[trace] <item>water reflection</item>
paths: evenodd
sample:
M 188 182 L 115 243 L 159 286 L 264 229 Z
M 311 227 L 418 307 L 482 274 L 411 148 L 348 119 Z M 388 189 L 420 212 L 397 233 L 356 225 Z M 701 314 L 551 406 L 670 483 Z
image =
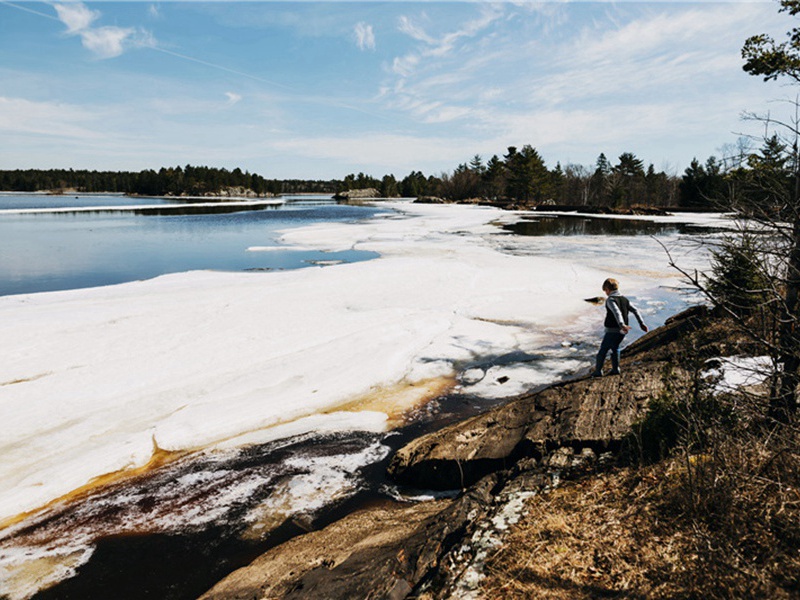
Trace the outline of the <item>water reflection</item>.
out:
M 635 219 L 618 219 L 566 216 L 537 216 L 525 217 L 521 221 L 506 225 L 502 229 L 518 235 L 533 236 L 591 236 L 595 235 L 616 236 L 692 234 L 717 232 L 723 230 L 706 226 L 678 223 L 666 223 Z
M 224 214 L 248 211 L 255 211 L 268 209 L 272 209 L 276 210 L 280 208 L 280 204 L 270 203 L 229 203 L 221 202 L 210 205 L 206 204 L 198 205 L 193 205 L 151 206 L 133 209 L 134 214 L 141 215 L 201 215 Z
M 190 270 L 265 271 L 304 268 L 373 259 L 379 255 L 373 252 L 360 251 L 326 252 L 288 247 L 271 252 L 248 252 L 252 246 L 280 246 L 280 231 L 320 222 L 345 222 L 369 218 L 385 211 L 379 208 L 340 205 L 325 197 L 284 198 L 285 204 L 273 206 L 270 200 L 254 203 L 249 211 L 239 203 L 222 202 L 208 206 L 187 206 L 185 202 L 154 205 L 143 213 L 126 204 L 128 197 L 84 198 L 72 205 L 88 208 L 89 212 L 0 213 L 0 296 L 108 285 Z M 15 203 L 24 210 L 49 199 L 7 196 L 0 199 L 2 207 Z M 101 211 L 102 206 L 121 206 L 121 210 Z

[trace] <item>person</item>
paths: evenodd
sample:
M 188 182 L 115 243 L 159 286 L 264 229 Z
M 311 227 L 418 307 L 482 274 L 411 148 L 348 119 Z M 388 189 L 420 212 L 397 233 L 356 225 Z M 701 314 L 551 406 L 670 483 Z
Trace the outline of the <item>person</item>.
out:
M 618 281 L 609 277 L 603 284 L 603 290 L 607 297 L 605 302 L 606 314 L 604 323 L 605 331 L 596 360 L 596 365 L 592 377 L 600 377 L 604 375 L 602 370 L 607 354 L 611 352 L 612 369 L 608 374 L 613 375 L 620 375 L 619 362 L 619 347 L 626 334 L 630 331 L 629 320 L 629 314 L 633 314 L 636 318 L 642 331 L 647 332 L 648 328 L 636 307 L 624 296 L 620 294 Z

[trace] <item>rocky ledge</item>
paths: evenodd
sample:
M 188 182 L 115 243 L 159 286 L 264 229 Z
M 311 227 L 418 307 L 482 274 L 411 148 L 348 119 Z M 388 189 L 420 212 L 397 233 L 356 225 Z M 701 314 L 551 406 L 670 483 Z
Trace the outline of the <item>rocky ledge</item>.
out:
M 474 595 L 485 554 L 501 542 L 503 531 L 519 518 L 525 499 L 563 478 L 590 471 L 612 461 L 634 425 L 644 417 L 649 401 L 689 378 L 691 373 L 676 359 L 690 350 L 694 356 L 717 356 L 741 351 L 743 342 L 718 326 L 703 307 L 696 307 L 669 319 L 664 326 L 642 337 L 623 351 L 622 376 L 574 380 L 519 397 L 498 408 L 414 440 L 396 453 L 389 466 L 390 475 L 399 483 L 422 489 L 461 489 L 457 498 L 405 504 L 390 502 L 354 513 L 322 530 L 311 532 L 272 549 L 248 566 L 231 574 L 201 598 L 208 600 L 243 598 L 389 598 L 468 598 Z
M 339 200 L 369 199 L 381 197 L 379 191 L 375 188 L 364 188 L 362 189 L 356 189 L 346 190 L 338 192 L 334 195 L 334 199 Z

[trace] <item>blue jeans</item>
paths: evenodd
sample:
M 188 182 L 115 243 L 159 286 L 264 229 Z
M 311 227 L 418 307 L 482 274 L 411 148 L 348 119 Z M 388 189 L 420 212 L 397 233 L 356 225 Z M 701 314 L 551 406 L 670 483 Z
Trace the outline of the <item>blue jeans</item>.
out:
M 620 332 L 606 332 L 603 337 L 599 351 L 597 355 L 596 362 L 595 375 L 601 375 L 603 365 L 605 361 L 607 353 L 611 351 L 612 372 L 619 372 L 619 348 L 620 344 L 626 335 Z

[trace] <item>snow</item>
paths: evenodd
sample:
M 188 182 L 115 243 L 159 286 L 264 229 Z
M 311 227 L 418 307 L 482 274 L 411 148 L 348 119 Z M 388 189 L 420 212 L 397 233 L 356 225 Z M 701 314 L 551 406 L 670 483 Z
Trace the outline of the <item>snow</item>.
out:
M 600 284 L 608 275 L 624 273 L 624 293 L 645 292 L 677 275 L 664 266 L 666 260 L 655 241 L 645 239 L 634 256 L 615 255 L 611 266 L 606 251 L 588 252 L 583 241 L 564 242 L 583 245 L 579 263 L 571 254 L 541 253 L 541 240 L 514 239 L 514 254 L 508 250 L 508 240 L 492 223 L 511 220 L 517 215 L 485 207 L 421 205 L 386 203 L 398 212 L 357 223 L 320 224 L 284 232 L 281 247 L 313 248 L 326 251 L 353 249 L 378 251 L 380 259 L 325 268 L 266 273 L 188 272 L 114 286 L 0 298 L 0 511 L 0 523 L 78 489 L 101 475 L 145 466 L 156 450 L 187 451 L 251 443 L 310 428 L 387 428 L 407 409 L 455 383 L 455 365 L 490 355 L 553 346 L 599 320 L 597 309 L 582 300 L 598 293 Z
M 251 246 L 246 249 L 246 251 L 251 252 L 284 252 L 288 250 L 295 251 L 303 251 L 305 252 L 318 250 L 315 248 L 308 247 L 288 246 Z
M 276 206 L 284 204 L 284 200 L 242 200 L 192 203 L 125 205 L 91 206 L 44 208 L 0 209 L 0 215 L 33 214 L 49 214 L 95 212 L 129 212 L 151 210 L 155 210 L 167 212 L 187 209 L 218 208 L 222 206 L 229 208 L 246 208 Z
M 713 390 L 713 394 L 734 393 L 744 388 L 758 385 L 767 380 L 774 370 L 773 360 L 768 356 L 751 357 L 747 356 L 730 356 L 712 360 L 718 363 L 718 367 L 705 372 L 705 376 L 717 379 Z

